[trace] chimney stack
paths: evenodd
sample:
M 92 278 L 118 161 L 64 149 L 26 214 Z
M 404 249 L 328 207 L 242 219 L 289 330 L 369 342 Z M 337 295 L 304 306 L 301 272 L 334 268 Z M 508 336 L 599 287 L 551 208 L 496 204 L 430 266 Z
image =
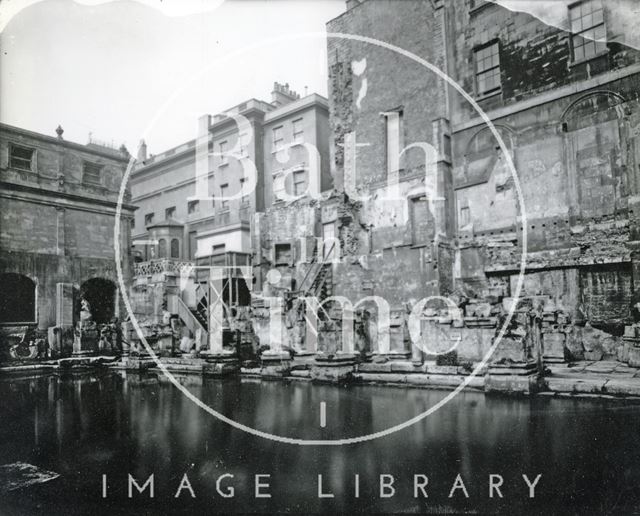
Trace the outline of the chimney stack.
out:
M 277 107 L 282 106 L 296 100 L 300 98 L 299 94 L 289 88 L 289 83 L 281 84 L 275 81 L 273 90 L 271 94 L 272 98 L 271 104 Z

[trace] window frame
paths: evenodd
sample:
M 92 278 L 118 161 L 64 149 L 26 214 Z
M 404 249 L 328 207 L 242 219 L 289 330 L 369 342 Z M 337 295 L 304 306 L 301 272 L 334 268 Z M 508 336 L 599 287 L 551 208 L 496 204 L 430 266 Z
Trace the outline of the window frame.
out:
M 274 152 L 277 152 L 284 148 L 284 126 L 280 125 L 272 129 L 273 133 L 272 134 L 273 138 L 272 139 L 272 143 Z M 281 138 L 275 138 L 278 133 Z
M 97 185 L 101 185 L 102 172 L 105 166 L 91 161 L 83 160 L 82 183 L 86 184 Z M 88 167 L 89 169 L 93 168 L 95 170 L 89 170 L 90 174 L 88 175 L 95 173 L 97 177 L 95 180 L 87 177 Z
M 589 61 L 600 57 L 608 52 L 607 41 L 607 31 L 604 7 L 601 0 L 581 0 L 568 5 L 568 13 L 569 31 L 571 35 L 569 42 L 571 57 L 570 64 L 577 64 Z M 577 19 L 580 21 L 580 30 L 575 32 L 573 14 L 577 8 L 580 8 L 585 5 L 591 5 L 597 3 L 599 6 L 583 16 L 582 11 Z M 586 28 L 582 25 L 584 17 L 589 16 L 593 19 L 593 14 L 599 11 L 602 17 L 598 23 L 590 25 Z M 584 38 L 583 34 L 593 31 L 594 39 L 596 30 L 601 28 L 603 32 L 602 41 Z M 588 56 L 585 54 L 585 48 L 593 44 L 594 52 Z M 576 48 L 580 48 L 582 52 L 582 56 L 576 57 Z M 578 46 L 576 44 L 576 39 L 580 39 L 583 43 Z M 598 49 L 601 44 L 602 48 Z
M 502 93 L 502 75 L 500 49 L 500 39 L 494 39 L 481 45 L 474 47 L 473 51 L 474 81 L 475 89 L 477 98 L 484 98 Z M 480 76 L 487 76 L 497 69 L 498 86 L 480 91 Z M 479 59 L 479 53 L 490 49 L 495 46 L 496 48 L 497 64 L 490 66 L 479 71 L 479 61 L 485 62 L 488 58 L 492 59 L 495 54 L 490 54 Z
M 299 169 L 293 170 L 291 174 L 292 178 L 292 192 L 293 196 L 300 197 L 305 195 L 309 187 L 307 170 L 303 168 Z M 298 184 L 303 184 L 304 187 L 301 193 L 298 193 L 297 188 Z M 298 176 L 302 175 L 302 181 L 296 181 L 297 174 Z
M 175 218 L 176 208 L 176 206 L 172 206 L 165 209 L 165 219 L 171 219 Z
M 221 212 L 226 212 L 230 210 L 229 201 L 229 199 L 225 198 L 226 193 L 225 190 L 228 191 L 229 186 L 228 183 L 225 183 L 220 185 L 221 196 Z
M 192 215 L 200 212 L 200 203 L 198 199 L 194 200 L 188 201 L 187 208 L 187 213 L 188 215 Z
M 33 172 L 35 167 L 36 149 L 34 148 L 21 145 L 11 142 L 9 146 L 9 154 L 8 158 L 9 162 L 8 164 L 10 168 L 17 170 L 24 171 Z M 14 158 L 13 153 L 14 149 L 18 149 L 26 151 L 31 151 L 31 156 L 29 160 L 29 168 L 23 168 L 15 165 L 11 162 Z M 24 158 L 19 158 L 18 156 L 17 160 L 28 161 Z
M 156 212 L 149 212 L 144 215 L 144 222 L 145 227 L 154 223 L 155 213 Z
M 298 118 L 292 121 L 293 143 L 299 144 L 304 143 L 304 127 L 302 127 L 303 117 Z M 297 124 L 300 124 L 300 127 L 296 127 Z
M 249 193 L 245 193 L 245 186 L 248 178 L 242 177 L 240 179 L 240 191 L 242 195 L 241 196 L 241 205 L 245 206 L 250 204 L 250 200 Z
M 293 262 L 293 247 L 291 242 L 278 242 L 274 244 L 274 263 L 276 266 L 281 265 L 291 265 Z M 287 261 L 279 260 L 278 251 L 286 247 L 288 250 L 289 257 Z
M 227 158 L 226 154 L 228 151 L 228 142 L 229 141 L 225 140 L 218 143 L 219 153 L 219 159 L 220 157 L 219 166 L 222 167 L 228 165 L 229 163 L 228 156 Z

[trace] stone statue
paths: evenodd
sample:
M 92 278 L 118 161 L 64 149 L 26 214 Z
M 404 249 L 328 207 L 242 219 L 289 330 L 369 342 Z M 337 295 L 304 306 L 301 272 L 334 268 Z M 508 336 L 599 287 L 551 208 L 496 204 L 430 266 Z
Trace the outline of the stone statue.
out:
M 81 301 L 81 305 L 80 320 L 83 321 L 90 321 L 94 318 L 93 317 L 90 310 L 90 305 L 88 301 L 84 298 L 82 298 Z

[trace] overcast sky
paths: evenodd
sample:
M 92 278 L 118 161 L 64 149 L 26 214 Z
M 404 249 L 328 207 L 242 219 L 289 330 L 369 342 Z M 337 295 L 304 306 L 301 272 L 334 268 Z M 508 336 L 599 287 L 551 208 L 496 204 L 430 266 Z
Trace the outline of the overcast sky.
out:
M 51 135 L 60 123 L 67 139 L 86 144 L 90 131 L 95 139 L 126 145 L 133 154 L 141 137 L 146 139 L 151 153 L 157 153 L 195 137 L 197 118 L 204 113 L 214 114 L 252 97 L 268 100 L 274 81 L 287 82 L 301 94 L 307 89 L 326 95 L 326 44 L 323 37 L 308 38 L 268 43 L 271 39 L 303 33 L 323 33 L 327 21 L 345 12 L 344 0 L 57 0 L 0 0 L 0 121 Z M 567 4 L 574 0 L 494 0 L 511 9 L 529 12 L 550 24 L 563 27 L 566 22 Z M 640 0 L 606 0 L 626 9 L 620 17 L 634 23 L 640 11 Z M 640 37 L 635 27 L 623 27 L 629 45 Z M 226 61 L 216 63 L 216 59 L 231 56 Z M 247 46 L 250 50 L 237 54 Z
M 6 0 L 2 0 L 6 25 L 0 36 L 2 59 L 0 71 L 0 121 L 51 135 L 59 123 L 63 126 L 65 139 L 86 143 L 90 131 L 94 138 L 118 145 L 124 142 L 133 153 L 143 133 L 152 154 L 195 137 L 198 116 L 204 113 L 216 113 L 252 97 L 269 100 L 274 81 L 287 82 L 302 95 L 305 88 L 326 95 L 326 41 L 320 37 L 266 44 L 262 41 L 304 32 L 325 32 L 325 22 L 345 11 L 345 0 L 266 1 L 254 0 L 227 0 L 222 3 L 208 0 L 163 2 L 164 12 L 130 0 L 98 4 L 101 0 L 84 0 L 85 6 L 72 0 L 47 0 L 35 3 L 21 10 L 7 21 Z M 253 45 L 253 49 L 216 64 L 215 59 Z M 179 92 L 152 126 L 148 127 L 167 100 Z M 206 12 L 176 16 L 166 15 L 202 9 Z

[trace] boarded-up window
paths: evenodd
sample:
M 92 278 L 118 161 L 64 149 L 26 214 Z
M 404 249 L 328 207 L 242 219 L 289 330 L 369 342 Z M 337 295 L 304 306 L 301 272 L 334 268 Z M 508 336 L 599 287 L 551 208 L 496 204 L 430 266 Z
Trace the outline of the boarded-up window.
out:
M 100 184 L 101 180 L 101 174 L 102 166 L 97 164 L 88 162 L 84 162 L 83 167 L 83 182 L 88 183 Z
M 10 151 L 9 164 L 10 168 L 12 168 L 31 171 L 33 169 L 32 164 L 33 157 L 34 153 L 34 149 L 14 145 L 10 145 Z
M 432 217 L 428 207 L 428 201 L 426 197 L 417 197 L 410 200 L 411 212 L 411 219 L 410 221 L 412 233 L 412 245 L 427 243 L 430 236 L 432 224 Z
M 598 216 L 613 212 L 615 200 L 620 197 L 622 193 L 619 189 L 622 180 L 621 172 L 616 166 L 616 162 L 620 155 L 620 146 L 618 120 L 617 119 L 577 130 L 574 134 L 576 167 L 579 189 L 579 196 L 582 214 L 588 216 Z
M 386 151 L 387 173 L 392 174 L 398 172 L 400 168 L 400 150 L 403 146 L 402 123 L 402 118 L 403 114 L 401 110 L 384 113 L 385 119 L 385 131 Z

